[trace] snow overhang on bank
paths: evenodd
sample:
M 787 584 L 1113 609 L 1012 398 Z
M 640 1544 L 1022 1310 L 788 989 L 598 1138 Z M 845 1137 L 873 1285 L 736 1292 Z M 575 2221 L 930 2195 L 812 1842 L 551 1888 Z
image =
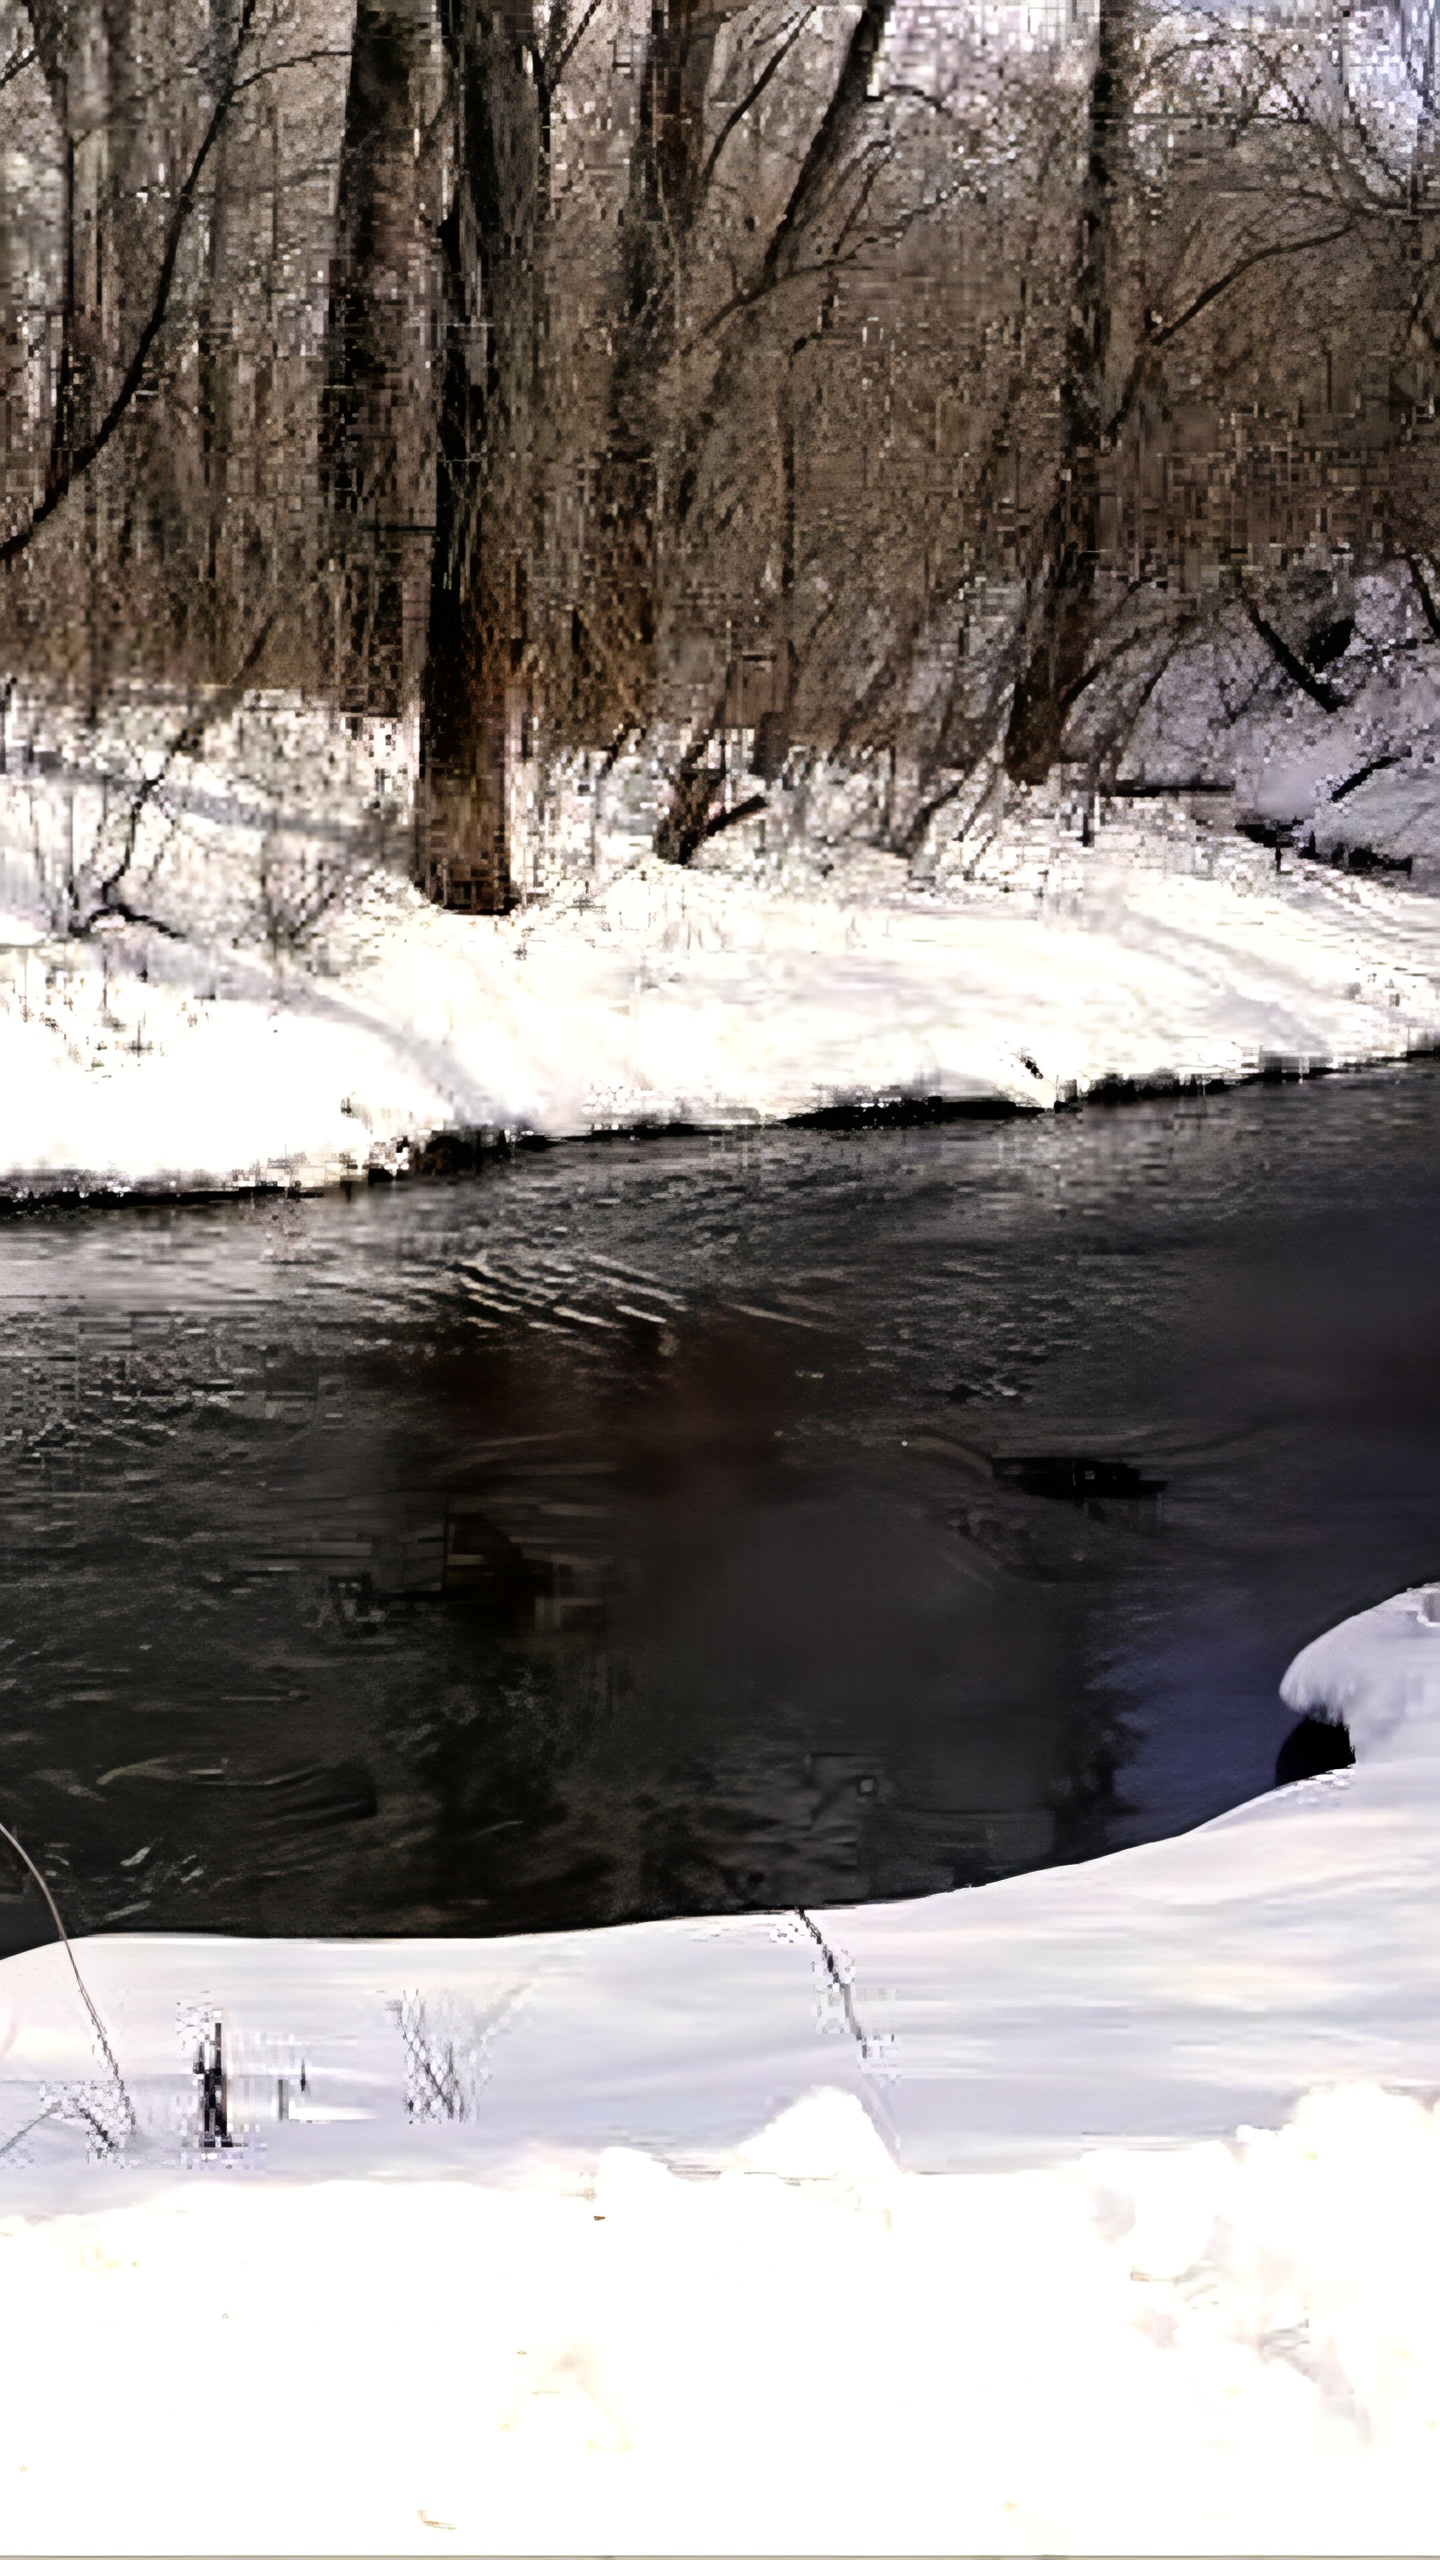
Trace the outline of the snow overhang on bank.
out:
M 925 883 L 860 841 L 772 859 L 739 828 L 689 873 L 656 862 L 640 841 L 602 846 L 589 870 L 555 868 L 543 893 L 504 919 L 444 914 L 395 875 L 371 867 L 289 956 L 267 947 L 240 874 L 264 836 L 225 837 L 168 873 L 166 931 L 110 919 L 81 937 L 59 933 L 34 896 L 21 785 L 0 781 L 0 1093 L 0 1183 L 12 1189 L 314 1185 L 405 1168 L 436 1131 L 560 1138 L 639 1126 L 735 1127 L 903 1100 L 1042 1110 L 1106 1087 L 1215 1083 L 1399 1058 L 1440 1043 L 1440 902 L 1391 880 L 1353 878 L 1202 831 L 1185 821 L 1107 826 L 1086 850 L 1053 812 L 1016 816 L 979 848 L 961 843 Z
M 1281 1699 L 1298 1713 L 1316 1716 L 1347 1728 L 1360 1762 L 1423 1764 L 1440 1758 L 1440 1584 L 1407 1591 L 1317 1637 L 1293 1662 L 1281 1683 Z

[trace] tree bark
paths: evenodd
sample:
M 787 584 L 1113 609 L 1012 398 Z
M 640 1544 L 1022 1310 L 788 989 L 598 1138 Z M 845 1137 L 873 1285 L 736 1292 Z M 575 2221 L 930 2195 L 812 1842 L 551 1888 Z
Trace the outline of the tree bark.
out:
M 1044 783 L 1060 758 L 1068 716 L 1086 681 L 1094 632 L 1096 575 L 1100 543 L 1101 463 L 1107 436 L 1107 390 L 1115 290 L 1116 238 L 1125 137 L 1127 75 L 1132 43 L 1131 0 L 1100 0 L 1096 56 L 1089 92 L 1085 172 L 1076 245 L 1071 322 L 1061 391 L 1062 441 L 1057 492 L 1044 520 L 1025 657 L 1012 699 L 1003 754 L 1012 781 Z
M 431 242 L 427 235 L 427 157 L 420 147 L 429 107 L 432 21 L 425 0 L 358 0 L 346 102 L 331 277 L 321 435 L 321 483 L 331 570 L 326 592 L 337 697 L 347 710 L 399 718 L 415 700 L 423 651 L 433 483 L 428 346 Z
M 705 105 L 719 34 L 742 0 L 653 0 L 622 233 L 623 301 L 611 378 L 607 438 L 598 469 L 595 510 L 597 560 L 592 596 L 578 618 L 572 687 L 577 725 L 594 734 L 643 727 L 653 713 L 663 540 L 661 520 L 667 444 L 662 385 L 678 339 L 686 259 L 706 193 Z
M 531 0 L 443 0 L 441 26 L 452 90 L 456 143 L 456 188 L 440 234 L 444 327 L 437 444 L 436 516 L 421 727 L 421 874 L 432 895 L 470 911 L 501 911 L 512 901 L 510 802 L 525 726 L 528 668 L 528 563 L 536 533 L 548 115 Z

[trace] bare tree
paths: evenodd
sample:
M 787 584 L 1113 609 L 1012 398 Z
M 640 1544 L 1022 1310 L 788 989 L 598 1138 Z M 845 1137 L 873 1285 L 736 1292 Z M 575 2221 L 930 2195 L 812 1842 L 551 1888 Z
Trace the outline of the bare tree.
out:
M 718 39 L 745 0 L 654 0 L 640 81 L 636 132 L 622 223 L 621 306 L 615 322 L 606 439 L 596 468 L 594 589 L 575 609 L 573 681 L 578 724 L 592 732 L 643 727 L 653 715 L 663 534 L 659 519 L 670 437 L 663 393 L 683 322 L 695 229 L 726 135 L 707 150 L 707 97 Z M 769 57 L 777 68 L 787 47 L 783 35 Z M 766 84 L 763 73 L 750 86 L 752 104 Z
M 427 0 L 358 0 L 352 41 L 332 252 L 320 448 L 321 484 L 333 564 L 324 591 L 330 615 L 337 693 L 346 708 L 398 717 L 416 701 L 423 656 L 434 485 L 430 334 L 438 180 L 435 24 Z
M 1405 562 L 1415 648 L 1434 647 L 1440 555 L 1432 415 L 1440 380 L 1434 30 L 1429 6 L 1401 23 L 1368 1 L 1242 22 L 1099 0 L 1087 24 L 1002 42 L 977 11 L 895 0 L 357 0 L 165 0 L 0 2 L 0 142 L 28 172 L 0 210 L 6 442 L 0 581 L 6 652 L 101 697 L 142 674 L 175 688 L 161 730 L 174 742 L 240 682 L 285 681 L 349 718 L 418 714 L 420 877 L 454 905 L 496 911 L 516 895 L 513 839 L 535 751 L 636 752 L 659 789 L 658 850 L 681 863 L 821 765 L 880 773 L 891 841 L 914 853 L 947 796 L 1042 782 L 1067 763 L 1103 786 L 1215 633 L 1252 681 L 1331 719 L 1353 696 L 1364 625 L 1343 598 L 1367 562 Z
M 1005 732 L 1004 763 L 1014 781 L 1043 782 L 1070 747 L 1097 759 L 1116 736 L 1115 688 L 1146 698 L 1197 610 L 1181 575 L 1186 538 L 1171 506 L 1159 546 L 1137 535 L 1148 452 L 1186 457 L 1179 408 L 1203 422 L 1189 459 L 1211 482 L 1246 491 L 1249 533 L 1238 549 L 1232 496 L 1229 536 L 1204 533 L 1216 581 L 1289 680 L 1325 711 L 1341 700 L 1309 643 L 1287 638 L 1279 612 L 1254 587 L 1266 420 L 1304 421 L 1316 343 L 1388 334 L 1397 305 L 1395 255 L 1414 203 L 1345 75 L 1336 82 L 1331 28 L 1176 38 L 1162 20 L 1145 22 L 1132 0 L 1099 3 L 1052 495 L 1042 512 L 1029 573 L 1025 634 Z M 1329 354 L 1304 477 L 1292 482 L 1304 508 L 1345 438 Z M 1353 530 L 1362 552 L 1385 547 L 1379 495 Z M 1366 435 L 1351 432 L 1350 468 L 1374 481 L 1362 455 Z M 1266 555 L 1296 538 L 1272 513 Z M 1165 124 L 1183 136 L 1184 150 L 1149 139 Z M 1331 513 L 1317 498 L 1311 527 Z M 1202 491 L 1197 515 L 1215 514 Z
M 232 38 L 217 66 L 209 112 L 172 196 L 157 259 L 144 281 L 118 281 L 126 262 L 120 258 L 113 281 L 97 248 L 92 250 L 88 276 L 83 269 L 76 200 L 76 136 L 71 125 L 73 81 L 66 50 L 69 27 L 52 0 L 36 0 L 37 47 L 61 129 L 65 275 L 60 344 L 49 451 L 41 494 L 24 519 L 0 540 L 0 568 L 17 559 L 107 448 L 149 381 L 158 340 L 170 311 L 182 246 L 196 208 L 202 179 L 234 103 L 258 0 L 241 0 Z M 107 342 L 102 330 L 107 282 L 119 307 L 113 339 Z M 123 55 L 116 77 L 122 157 L 127 126 Z M 92 213 L 91 228 L 100 228 L 102 216 Z
M 1013 693 L 1006 737 L 1006 767 L 1014 780 L 1044 781 L 1058 759 L 1065 719 L 1085 680 L 1092 642 L 1095 574 L 1099 555 L 1100 466 L 1104 439 L 1113 429 L 1107 398 L 1112 335 L 1117 219 L 1135 42 L 1133 0 L 1099 0 L 1095 62 L 1090 81 L 1084 167 L 1072 285 L 1072 309 L 1060 393 L 1063 439 L 1057 490 L 1043 525 L 1033 632 Z
M 454 131 L 454 192 L 441 229 L 443 339 L 436 462 L 436 518 L 422 715 L 423 872 L 447 902 L 485 910 L 505 907 L 510 897 L 507 790 L 523 720 L 529 635 L 528 570 L 534 547 L 549 140 L 544 56 L 531 0 L 444 0 L 441 17 Z

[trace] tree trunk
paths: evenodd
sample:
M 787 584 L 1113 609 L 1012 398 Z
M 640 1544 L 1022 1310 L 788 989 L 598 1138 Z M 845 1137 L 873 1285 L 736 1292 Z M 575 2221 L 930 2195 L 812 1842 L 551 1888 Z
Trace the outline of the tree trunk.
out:
M 231 568 L 230 523 L 236 444 L 236 349 L 233 330 L 226 327 L 226 304 L 232 258 L 232 235 L 242 217 L 232 164 L 231 137 L 222 132 L 212 159 L 213 183 L 197 328 L 197 418 L 204 511 L 203 618 L 208 671 L 214 677 L 230 658 L 235 601 L 228 574 Z M 216 0 L 213 17 L 217 48 L 233 49 L 233 0 Z
M 87 404 L 80 310 L 83 285 L 79 250 L 75 118 L 72 103 L 72 55 L 76 50 L 68 13 L 61 0 L 30 0 L 29 12 L 35 44 L 56 127 L 60 167 L 61 303 L 50 420 L 49 447 L 43 475 L 42 495 L 58 479 L 75 445 L 82 441 Z
M 573 687 L 579 725 L 595 733 L 644 725 L 653 712 L 662 546 L 661 509 L 666 457 L 662 383 L 677 343 L 686 257 L 705 194 L 705 105 L 719 34 L 739 0 L 653 0 L 622 235 L 624 303 L 611 378 L 607 440 L 598 470 L 595 512 L 598 554 L 592 595 L 579 619 Z
M 431 103 L 433 21 L 426 0 L 358 0 L 346 102 L 331 279 L 321 437 L 321 479 L 331 571 L 326 593 L 337 696 L 346 710 L 400 718 L 415 699 L 423 653 L 433 480 L 428 351 L 431 243 L 427 235 L 427 159 L 420 146 Z
M 546 219 L 546 108 L 531 0 L 443 0 L 442 30 L 452 87 L 456 140 L 455 194 L 441 231 L 444 337 L 438 425 L 436 516 L 421 729 L 421 875 L 430 892 L 445 903 L 476 911 L 501 911 L 512 901 L 510 814 L 528 690 L 528 563 L 537 534 L 542 288 Z
M 1100 469 L 1107 428 L 1107 389 L 1115 284 L 1115 237 L 1125 133 L 1127 74 L 1132 41 L 1131 0 L 1100 0 L 1096 58 L 1089 93 L 1086 166 L 1077 238 L 1071 319 L 1061 397 L 1063 435 L 1058 488 L 1043 526 L 1025 659 L 1014 690 L 1003 756 L 1012 781 L 1043 784 L 1059 760 L 1069 713 L 1087 681 L 1094 629 L 1096 576 L 1100 539 Z

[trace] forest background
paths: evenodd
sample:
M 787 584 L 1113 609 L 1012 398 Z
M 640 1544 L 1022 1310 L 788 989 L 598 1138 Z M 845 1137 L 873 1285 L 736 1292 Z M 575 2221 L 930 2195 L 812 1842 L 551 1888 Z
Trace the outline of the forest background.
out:
M 164 714 L 101 851 L 71 888 L 71 930 L 130 915 L 130 869 L 145 799 L 244 700 L 315 705 L 345 725 L 392 723 L 414 788 L 376 820 L 443 903 L 493 912 L 513 902 L 523 811 L 558 764 L 638 758 L 657 781 L 654 849 L 679 864 L 817 767 L 879 773 L 886 842 L 914 860 L 935 818 L 1070 777 L 1092 795 L 1223 780 L 1227 727 L 1290 700 L 1329 720 L 1383 675 L 1426 668 L 1440 643 L 1435 397 L 1440 371 L 1440 146 L 1434 11 L 1324 0 L 1240 10 L 1101 0 L 1061 13 L 1020 0 L 380 0 L 6 0 L 0 15 L 0 688 L 5 706 L 44 693 L 99 737 L 141 700 Z M 1411 743 L 1397 726 L 1369 723 L 1375 764 Z

